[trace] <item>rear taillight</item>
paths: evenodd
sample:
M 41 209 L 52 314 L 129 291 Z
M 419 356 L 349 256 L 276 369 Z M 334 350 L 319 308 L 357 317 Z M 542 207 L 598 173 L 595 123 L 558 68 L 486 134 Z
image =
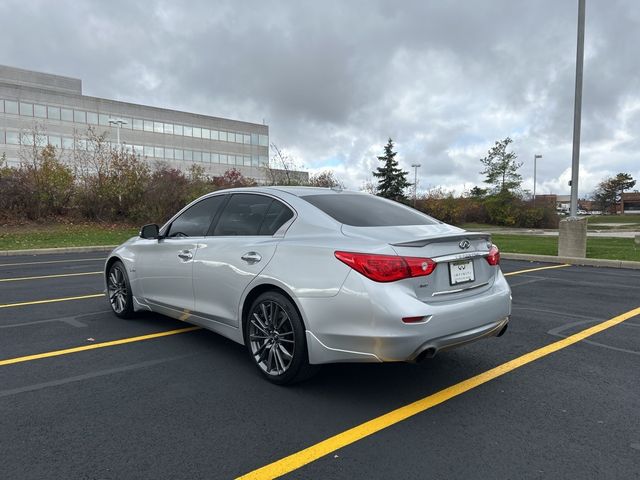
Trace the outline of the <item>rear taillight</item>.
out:
M 490 266 L 495 266 L 499 265 L 500 261 L 500 253 L 498 248 L 496 245 L 492 245 L 488 255 L 486 259 Z
M 436 266 L 435 262 L 429 258 L 408 257 L 388 255 L 369 254 L 352 252 L 336 251 L 335 254 L 336 258 L 370 279 L 379 282 L 391 282 L 403 279 L 422 276 L 426 276 L 432 273 Z

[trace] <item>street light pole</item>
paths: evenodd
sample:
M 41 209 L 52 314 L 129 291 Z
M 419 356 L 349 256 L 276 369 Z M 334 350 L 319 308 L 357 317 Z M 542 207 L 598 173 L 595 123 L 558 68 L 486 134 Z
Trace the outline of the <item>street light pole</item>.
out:
M 121 119 L 109 119 L 109 124 L 112 125 L 116 125 L 117 133 L 117 143 L 119 149 L 121 147 L 120 136 L 120 129 L 122 126 L 127 124 L 127 122 Z
M 537 159 L 541 159 L 543 155 L 539 154 L 535 154 L 534 157 L 534 174 L 533 195 L 533 206 L 535 209 L 536 203 L 536 172 L 537 174 L 536 163 Z
M 585 19 L 585 0 L 579 0 L 578 15 L 577 43 L 576 64 L 575 90 L 574 111 L 573 147 L 572 156 L 571 198 L 570 207 L 570 216 L 575 217 L 577 213 L 579 167 L 580 143 L 581 117 L 583 73 L 584 51 Z
M 420 164 L 415 163 L 411 165 L 414 169 L 414 193 L 413 198 L 414 202 L 414 208 L 416 207 L 417 193 L 417 169 L 422 166 Z

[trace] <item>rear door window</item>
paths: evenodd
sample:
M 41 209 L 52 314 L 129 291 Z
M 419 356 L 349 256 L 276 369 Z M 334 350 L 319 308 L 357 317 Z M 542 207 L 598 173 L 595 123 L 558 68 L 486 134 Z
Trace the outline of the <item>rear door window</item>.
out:
M 323 211 L 340 223 L 357 227 L 393 226 L 416 225 L 428 225 L 440 223 L 436 220 L 414 209 L 401 204 L 372 195 L 339 193 L 334 194 L 309 195 L 300 197 Z
M 283 225 L 292 218 L 294 214 L 291 209 L 279 201 L 273 200 L 268 209 L 259 232 L 260 235 L 274 235 L 280 228 Z
M 231 198 L 225 207 L 215 227 L 214 236 L 252 236 L 261 234 L 261 229 L 269 208 L 274 200 L 270 197 L 254 194 L 233 194 Z

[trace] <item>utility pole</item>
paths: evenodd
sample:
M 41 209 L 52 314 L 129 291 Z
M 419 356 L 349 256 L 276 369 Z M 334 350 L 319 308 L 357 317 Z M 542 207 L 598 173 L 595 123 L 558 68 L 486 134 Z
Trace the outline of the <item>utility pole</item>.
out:
M 536 175 L 537 171 L 536 164 L 537 159 L 541 159 L 543 155 L 539 154 L 535 154 L 534 157 L 534 174 L 533 195 L 533 206 L 535 209 L 536 203 Z
M 117 130 L 117 143 L 119 149 L 121 147 L 120 136 L 120 129 L 122 126 L 127 124 L 127 122 L 121 119 L 109 119 L 109 124 L 111 125 L 115 125 Z
M 571 188 L 570 216 L 560 221 L 559 227 L 558 256 L 584 258 L 586 257 L 587 237 L 587 219 L 577 217 L 579 165 L 581 118 L 583 72 L 585 24 L 585 0 L 578 0 L 578 18 L 576 64 L 573 142 Z
M 417 193 L 417 169 L 422 166 L 420 164 L 415 163 L 411 165 L 414 169 L 414 185 L 413 200 L 413 204 L 414 208 L 416 207 Z
M 584 50 L 585 22 L 585 0 L 579 0 L 578 13 L 577 45 L 576 64 L 575 90 L 574 111 L 573 147 L 572 158 L 571 196 L 570 209 L 570 216 L 574 218 L 577 214 L 578 190 L 579 168 L 580 142 L 583 74 Z

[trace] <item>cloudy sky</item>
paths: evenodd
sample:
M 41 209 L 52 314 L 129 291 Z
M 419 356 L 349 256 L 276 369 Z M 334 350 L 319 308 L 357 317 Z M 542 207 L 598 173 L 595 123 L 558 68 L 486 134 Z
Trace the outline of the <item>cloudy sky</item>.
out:
M 84 94 L 269 124 L 271 139 L 312 173 L 330 168 L 352 189 L 369 179 L 388 136 L 397 143 L 398 160 L 408 171 L 412 163 L 421 163 L 418 188 L 468 189 L 482 182 L 480 159 L 496 139 L 512 136 L 527 189 L 533 188 L 533 154 L 544 155 L 538 163 L 538 193 L 568 193 L 570 176 L 577 13 L 577 0 L 417 1 L 201 1 L 180 2 L 0 0 L 0 64 L 83 78 Z M 622 171 L 640 177 L 640 1 L 587 0 L 586 41 L 580 195 L 589 194 L 601 178 Z

